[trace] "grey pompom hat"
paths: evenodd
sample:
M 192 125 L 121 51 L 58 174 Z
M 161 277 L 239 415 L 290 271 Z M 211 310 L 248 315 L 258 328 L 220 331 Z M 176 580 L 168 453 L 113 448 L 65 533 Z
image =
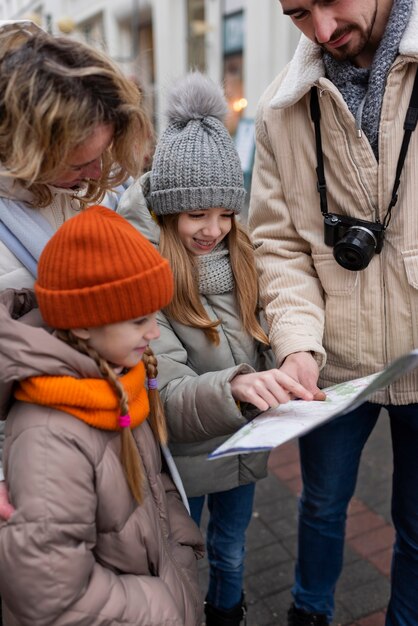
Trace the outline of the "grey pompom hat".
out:
M 197 209 L 207 209 L 213 207 L 222 207 L 238 213 L 242 210 L 245 197 L 245 191 L 240 160 L 233 141 L 222 120 L 226 114 L 227 106 L 223 92 L 221 88 L 199 72 L 192 72 L 176 85 L 169 95 L 167 112 L 168 126 L 160 137 L 155 153 L 150 178 L 150 193 L 148 197 L 153 211 L 157 215 L 167 215 Z

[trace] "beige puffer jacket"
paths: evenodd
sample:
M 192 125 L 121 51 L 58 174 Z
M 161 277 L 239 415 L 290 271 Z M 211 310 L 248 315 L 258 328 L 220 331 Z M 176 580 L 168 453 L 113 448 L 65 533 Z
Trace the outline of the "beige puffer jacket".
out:
M 309 109 L 309 90 L 314 83 L 319 86 L 322 138 L 329 211 L 367 220 L 383 220 L 390 200 L 403 133 L 403 126 L 418 62 L 418 0 L 414 0 L 412 15 L 400 45 L 400 53 L 389 72 L 381 114 L 378 163 L 365 136 L 357 137 L 354 119 L 338 90 L 325 76 L 320 48 L 303 37 L 293 59 L 284 71 L 269 87 L 261 99 L 256 123 L 257 145 L 249 220 L 260 276 L 261 294 L 270 329 L 270 338 L 278 363 L 291 353 L 299 351 L 315 351 L 323 367 L 319 382 L 324 386 L 365 375 L 380 370 L 392 360 L 418 346 L 418 129 L 413 134 L 402 174 L 398 202 L 393 209 L 382 252 L 374 257 L 366 270 L 354 272 L 341 268 L 334 259 L 331 248 L 324 244 L 323 223 L 317 191 L 315 137 Z M 372 400 L 381 403 L 405 404 L 418 402 L 418 369 L 387 388 L 375 394 Z
M 200 624 L 202 602 L 198 585 L 196 555 L 202 556 L 202 536 L 189 516 L 171 479 L 162 463 L 161 454 L 147 422 L 133 430 L 144 466 L 145 480 L 144 503 L 139 507 L 131 497 L 119 459 L 120 433 L 96 429 L 71 416 L 48 407 L 15 402 L 7 417 L 4 456 L 5 473 L 12 503 L 17 509 L 9 521 L 0 525 L 0 591 L 3 602 L 5 626 L 108 626 L 118 624 L 150 626 L 195 626 Z M 78 353 L 45 331 L 14 320 L 10 317 L 24 314 L 33 304 L 31 296 L 24 292 L 15 298 L 12 291 L 2 293 L 0 308 L 0 391 L 3 412 L 12 381 L 45 373 L 78 377 L 101 377 L 92 359 Z

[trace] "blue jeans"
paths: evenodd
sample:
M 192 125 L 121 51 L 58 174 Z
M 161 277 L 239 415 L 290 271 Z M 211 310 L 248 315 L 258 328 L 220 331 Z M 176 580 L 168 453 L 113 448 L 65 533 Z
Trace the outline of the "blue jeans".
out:
M 234 607 L 240 603 L 242 597 L 245 553 L 245 534 L 251 519 L 255 488 L 255 484 L 251 483 L 226 491 L 209 494 L 207 498 L 209 515 L 206 537 L 207 552 L 210 570 L 209 587 L 206 598 L 208 602 L 217 608 L 226 610 Z M 199 527 L 205 500 L 205 496 L 189 498 L 189 503 L 192 517 Z
M 299 442 L 303 483 L 303 491 L 299 505 L 299 543 L 294 586 L 292 591 L 296 607 L 312 612 L 326 613 L 328 620 L 332 620 L 334 605 L 333 597 L 336 584 L 342 568 L 345 527 L 347 507 L 354 492 L 362 449 L 376 423 L 381 409 L 379 405 L 366 403 L 354 411 L 326 424 L 301 438 Z M 392 492 L 392 516 L 396 534 L 392 563 L 392 590 L 386 618 L 386 626 L 410 626 L 418 623 L 418 410 L 417 403 L 403 406 L 386 406 L 390 416 L 394 465 Z

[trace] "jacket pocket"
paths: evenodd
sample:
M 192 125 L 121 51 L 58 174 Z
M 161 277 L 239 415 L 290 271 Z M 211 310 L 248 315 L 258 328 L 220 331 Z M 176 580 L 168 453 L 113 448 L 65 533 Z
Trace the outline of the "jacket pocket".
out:
M 418 348 L 418 250 L 404 251 L 402 254 L 408 285 L 413 289 L 409 289 L 410 315 L 412 329 L 413 345 Z
M 357 366 L 360 361 L 360 317 L 359 296 L 357 287 L 358 281 L 358 273 L 342 268 L 330 254 L 313 255 L 314 265 L 324 292 L 325 324 L 323 344 L 327 354 L 327 364 L 334 364 L 340 367 L 347 367 L 351 369 Z

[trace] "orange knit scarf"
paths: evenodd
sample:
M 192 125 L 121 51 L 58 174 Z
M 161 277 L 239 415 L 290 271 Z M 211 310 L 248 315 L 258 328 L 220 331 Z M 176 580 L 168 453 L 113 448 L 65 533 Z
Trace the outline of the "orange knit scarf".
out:
M 72 415 L 96 428 L 107 430 L 119 430 L 118 418 L 120 414 L 119 402 L 111 383 L 104 379 L 89 378 L 85 379 L 78 379 L 68 376 L 37 376 L 20 381 L 14 392 L 16 399 L 26 402 L 50 407 Z M 149 411 L 149 403 L 148 396 L 145 386 L 145 365 L 141 362 L 120 379 L 128 396 L 131 421 L 131 428 L 136 427 L 148 417 Z

